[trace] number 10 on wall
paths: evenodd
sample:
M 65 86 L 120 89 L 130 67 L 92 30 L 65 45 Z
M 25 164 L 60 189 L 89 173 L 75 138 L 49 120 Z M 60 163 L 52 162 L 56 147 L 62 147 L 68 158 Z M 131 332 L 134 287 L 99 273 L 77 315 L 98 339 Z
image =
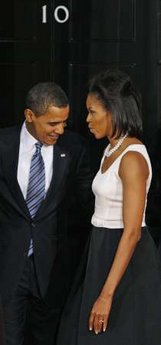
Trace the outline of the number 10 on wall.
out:
M 67 7 L 62 5 L 56 7 L 53 14 L 56 21 L 61 24 L 66 22 L 69 18 L 69 11 Z M 45 6 L 42 6 L 42 23 L 45 24 L 47 23 L 47 5 L 43 5 Z M 61 14 L 61 18 L 60 16 Z

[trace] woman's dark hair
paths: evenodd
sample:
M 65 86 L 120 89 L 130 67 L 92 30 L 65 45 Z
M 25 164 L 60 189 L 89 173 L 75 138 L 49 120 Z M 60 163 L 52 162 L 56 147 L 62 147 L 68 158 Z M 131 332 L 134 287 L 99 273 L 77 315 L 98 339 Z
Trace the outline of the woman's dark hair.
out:
M 39 116 L 44 114 L 50 106 L 55 106 L 60 108 L 65 107 L 69 104 L 68 98 L 67 97 L 65 93 L 60 86 L 53 82 L 40 82 L 32 87 L 29 91 L 26 97 L 26 99 L 25 106 L 33 111 L 35 115 Z
M 129 76 L 125 73 L 119 70 L 107 70 L 100 73 L 92 78 L 89 83 L 89 94 L 94 94 L 101 103 L 105 109 L 111 113 L 113 126 L 113 132 L 112 136 L 117 136 L 117 138 L 126 133 L 130 136 L 140 138 L 142 131 L 142 124 L 141 97 Z

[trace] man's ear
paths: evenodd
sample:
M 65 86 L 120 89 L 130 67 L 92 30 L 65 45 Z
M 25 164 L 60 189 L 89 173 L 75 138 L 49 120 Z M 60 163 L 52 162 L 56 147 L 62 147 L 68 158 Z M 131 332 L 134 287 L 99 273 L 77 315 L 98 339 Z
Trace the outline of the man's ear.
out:
M 34 114 L 31 109 L 28 109 L 28 108 L 24 110 L 24 113 L 26 121 L 30 123 L 33 121 Z

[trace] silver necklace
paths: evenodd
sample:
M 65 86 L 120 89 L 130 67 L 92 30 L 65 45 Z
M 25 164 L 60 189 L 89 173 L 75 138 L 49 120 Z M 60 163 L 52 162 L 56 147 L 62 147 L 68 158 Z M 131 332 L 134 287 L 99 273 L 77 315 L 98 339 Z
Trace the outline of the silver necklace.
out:
M 124 140 L 128 135 L 128 133 L 127 133 L 122 137 L 120 137 L 120 138 L 114 147 L 110 149 L 111 145 L 111 143 L 105 151 L 105 155 L 106 157 L 110 157 L 117 149 L 118 151 L 118 149 L 122 144 Z

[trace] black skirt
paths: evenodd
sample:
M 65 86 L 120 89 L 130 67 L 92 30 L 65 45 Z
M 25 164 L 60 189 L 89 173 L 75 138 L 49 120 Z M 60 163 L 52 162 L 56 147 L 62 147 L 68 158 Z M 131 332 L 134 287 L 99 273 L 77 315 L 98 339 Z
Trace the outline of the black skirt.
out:
M 63 313 L 58 335 L 57 345 L 161 345 L 161 266 L 158 254 L 154 243 L 146 227 L 142 228 L 142 236 L 136 247 L 134 254 L 118 287 L 115 292 L 109 319 L 107 331 L 97 334 L 88 330 L 88 324 L 89 314 L 96 299 L 100 293 L 112 264 L 119 241 L 122 234 L 123 229 L 113 229 L 99 228 L 93 227 L 87 254 L 87 260 L 83 259 L 70 295 Z

